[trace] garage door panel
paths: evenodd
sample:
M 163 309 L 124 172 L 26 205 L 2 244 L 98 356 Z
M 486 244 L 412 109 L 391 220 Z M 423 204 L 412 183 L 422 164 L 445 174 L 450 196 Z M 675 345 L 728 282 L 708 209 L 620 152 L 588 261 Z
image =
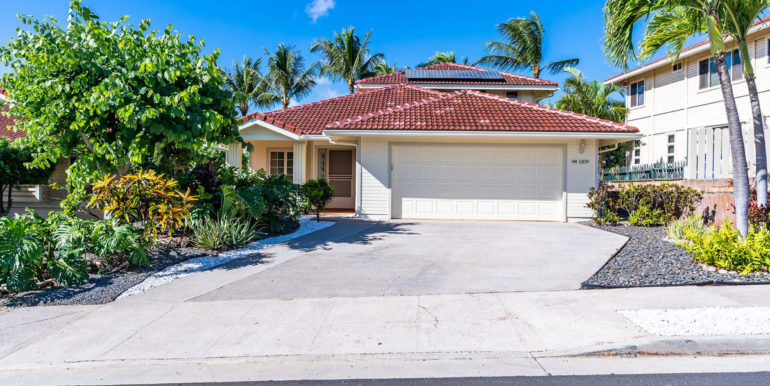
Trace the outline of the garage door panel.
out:
M 427 146 L 411 145 L 395 145 L 393 149 L 393 165 L 392 186 L 394 217 L 409 218 L 470 219 L 563 220 L 563 171 L 563 149 L 557 146 L 503 145 L 431 145 Z

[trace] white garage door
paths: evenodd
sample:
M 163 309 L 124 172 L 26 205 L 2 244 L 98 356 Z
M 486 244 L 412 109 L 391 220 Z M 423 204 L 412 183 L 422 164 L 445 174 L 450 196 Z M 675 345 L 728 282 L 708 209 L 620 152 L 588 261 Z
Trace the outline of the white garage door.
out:
M 486 219 L 563 221 L 563 147 L 557 146 L 511 145 L 397 145 L 393 147 L 392 195 L 393 199 L 392 212 L 394 218 L 437 219 Z

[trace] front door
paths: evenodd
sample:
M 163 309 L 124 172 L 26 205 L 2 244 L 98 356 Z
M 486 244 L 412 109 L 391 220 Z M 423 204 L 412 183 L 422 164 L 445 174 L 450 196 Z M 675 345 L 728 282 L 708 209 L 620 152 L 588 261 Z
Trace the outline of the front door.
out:
M 331 186 L 335 187 L 335 196 L 327 207 L 339 209 L 353 209 L 355 204 L 354 189 L 354 171 L 355 163 L 353 150 L 339 149 L 319 149 L 319 176 L 328 180 Z

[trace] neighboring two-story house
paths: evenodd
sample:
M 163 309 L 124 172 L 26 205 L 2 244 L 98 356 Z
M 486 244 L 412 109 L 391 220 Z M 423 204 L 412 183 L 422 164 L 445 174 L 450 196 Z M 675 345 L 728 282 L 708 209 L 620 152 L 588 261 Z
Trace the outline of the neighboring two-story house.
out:
M 626 104 L 628 108 L 626 123 L 639 129 L 644 137 L 635 142 L 628 159 L 629 165 L 638 165 L 687 161 L 685 177 L 702 179 L 719 178 L 730 178 L 731 172 L 726 126 L 727 120 L 722 95 L 715 67 L 710 59 L 711 53 L 709 43 L 704 41 L 684 49 L 678 61 L 674 64 L 668 56 L 607 79 L 606 82 L 622 86 L 626 89 Z M 770 110 L 770 17 L 757 22 L 750 32 L 749 48 L 766 123 Z M 728 39 L 728 47 L 732 50 L 726 59 L 732 75 L 733 87 L 744 132 L 748 162 L 753 169 L 754 163 L 753 127 L 748 93 L 736 44 Z

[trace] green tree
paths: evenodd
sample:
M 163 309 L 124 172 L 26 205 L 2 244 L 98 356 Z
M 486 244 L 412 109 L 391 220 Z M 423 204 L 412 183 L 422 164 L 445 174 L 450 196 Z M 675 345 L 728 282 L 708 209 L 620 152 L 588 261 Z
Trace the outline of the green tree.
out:
M 644 50 L 641 54 L 637 54 L 633 39 L 636 24 L 642 20 L 650 20 L 643 39 L 652 37 L 660 24 L 668 18 L 686 17 L 691 23 L 677 25 L 681 28 L 671 29 L 664 36 L 670 44 L 666 44 L 674 59 L 677 59 L 686 39 L 701 31 L 701 27 L 705 26 L 714 64 L 717 69 L 727 117 L 732 159 L 736 224 L 744 238 L 748 231 L 749 184 L 747 163 L 740 120 L 732 87 L 731 76 L 726 61 L 727 51 L 725 41 L 724 17 L 728 3 L 722 0 L 607 0 L 605 7 L 605 33 L 603 44 L 605 53 L 615 65 L 625 69 L 631 59 L 647 59 L 655 51 L 651 49 Z M 661 47 L 665 44 L 648 44 L 648 47 Z M 656 14 L 659 19 L 653 23 Z
M 394 63 L 390 66 L 384 59 L 374 67 L 373 71 L 375 75 L 382 75 L 394 73 L 408 69 L 406 66 L 400 69 L 399 70 L 398 66 Z
M 456 56 L 454 52 L 455 51 L 441 52 L 436 51 L 434 55 L 427 59 L 425 62 L 418 64 L 418 68 L 424 67 L 437 64 L 444 63 L 457 63 Z M 470 60 L 466 57 L 463 57 L 462 64 L 468 65 Z
M 536 12 L 532 12 L 528 18 L 520 17 L 512 18 L 505 22 L 498 24 L 496 28 L 501 36 L 506 41 L 489 41 L 484 45 L 489 54 L 479 59 L 477 63 L 496 67 L 505 70 L 515 70 L 529 68 L 535 78 L 539 78 L 543 71 L 547 71 L 553 74 L 557 74 L 567 67 L 576 67 L 579 63 L 579 59 L 575 58 L 561 60 L 543 64 L 543 42 L 545 30 Z
M 305 70 L 304 59 L 295 47 L 279 44 L 274 54 L 264 50 L 268 58 L 267 71 L 265 78 L 267 85 L 266 91 L 257 97 L 257 102 L 264 105 L 269 105 L 280 102 L 284 109 L 288 107 L 292 99 L 297 100 L 309 94 L 316 85 L 315 76 L 319 69 L 319 64 L 315 63 Z
M 555 103 L 555 107 L 560 109 L 574 112 L 615 122 L 622 122 L 625 118 L 626 109 L 623 97 L 624 89 L 618 86 L 600 83 L 595 80 L 589 82 L 585 78 L 584 74 L 579 70 L 568 66 L 564 71 L 571 75 L 564 81 L 563 88 L 564 93 L 559 100 Z
M 357 80 L 373 76 L 375 76 L 374 67 L 383 60 L 384 54 L 379 53 L 369 56 L 369 42 L 372 31 L 365 34 L 362 41 L 356 34 L 353 26 L 340 32 L 335 31 L 333 40 L 322 38 L 315 39 L 309 50 L 314 53 L 318 52 L 324 59 L 320 69 L 320 75 L 329 77 L 333 80 L 342 80 L 346 82 L 352 95 L 355 91 L 355 85 Z
M 40 20 L 25 16 L 18 16 L 26 29 L 17 29 L 17 36 L 0 49 L 0 61 L 11 70 L 0 78 L 0 87 L 8 90 L 12 116 L 19 118 L 16 127 L 29 133 L 21 141 L 35 149 L 45 149 L 34 153 L 33 166 L 50 166 L 63 157 L 75 156 L 73 164 L 69 167 L 67 184 L 71 195 L 63 206 L 71 209 L 83 199 L 88 184 L 107 173 L 125 173 L 133 167 L 149 167 L 172 174 L 189 161 L 197 149 L 210 143 L 229 143 L 239 140 L 233 93 L 226 89 L 224 72 L 217 64 L 218 50 L 208 55 L 202 55 L 203 42 L 191 37 L 185 41 L 170 26 L 161 32 L 150 30 L 150 20 L 143 20 L 137 27 L 126 23 L 127 16 L 115 22 L 103 22 L 78 0 L 70 2 L 68 21 L 65 28 L 51 17 Z
M 234 93 L 237 103 L 237 107 L 242 117 L 247 115 L 251 106 L 257 106 L 262 107 L 262 104 L 258 102 L 260 96 L 265 92 L 266 84 L 263 80 L 263 77 L 259 69 L 261 58 L 254 59 L 244 55 L 242 63 L 234 62 L 233 67 L 227 74 L 226 86 Z
M 53 167 L 43 168 L 38 167 L 34 169 L 26 165 L 33 160 L 32 152 L 29 148 L 21 146 L 16 142 L 12 143 L 6 138 L 0 136 L 0 217 L 9 215 L 13 203 L 12 196 L 12 192 L 18 185 L 29 184 L 45 184 L 53 171 Z M 5 192 L 6 195 L 5 200 L 3 195 Z
M 755 21 L 764 13 L 769 3 L 767 0 L 722 0 L 719 11 L 723 33 L 733 38 L 738 45 L 741 65 L 748 90 L 752 113 L 755 142 L 757 201 L 759 206 L 767 206 L 767 158 L 765 144 L 763 114 L 760 106 L 755 74 L 748 48 L 748 34 Z M 656 13 L 650 21 L 646 35 L 640 46 L 641 56 L 650 56 L 665 46 L 669 48 L 674 64 L 682 48 L 690 36 L 709 32 L 704 18 L 697 13 L 685 8 L 678 8 L 662 12 Z
M 315 211 L 317 222 L 320 222 L 320 213 L 331 201 L 334 197 L 335 192 L 335 188 L 329 184 L 328 180 L 324 178 L 319 178 L 314 180 L 312 179 L 307 181 L 305 185 L 302 186 L 302 193 L 307 200 L 311 208 Z
M 595 80 L 588 82 L 581 71 L 568 66 L 564 71 L 570 75 L 564 82 L 562 87 L 564 94 L 555 103 L 553 107 L 615 122 L 622 122 L 625 118 L 626 110 L 623 89 L 618 86 L 600 83 Z M 612 167 L 624 164 L 629 147 L 628 143 L 623 143 L 615 150 L 603 153 L 603 167 Z

